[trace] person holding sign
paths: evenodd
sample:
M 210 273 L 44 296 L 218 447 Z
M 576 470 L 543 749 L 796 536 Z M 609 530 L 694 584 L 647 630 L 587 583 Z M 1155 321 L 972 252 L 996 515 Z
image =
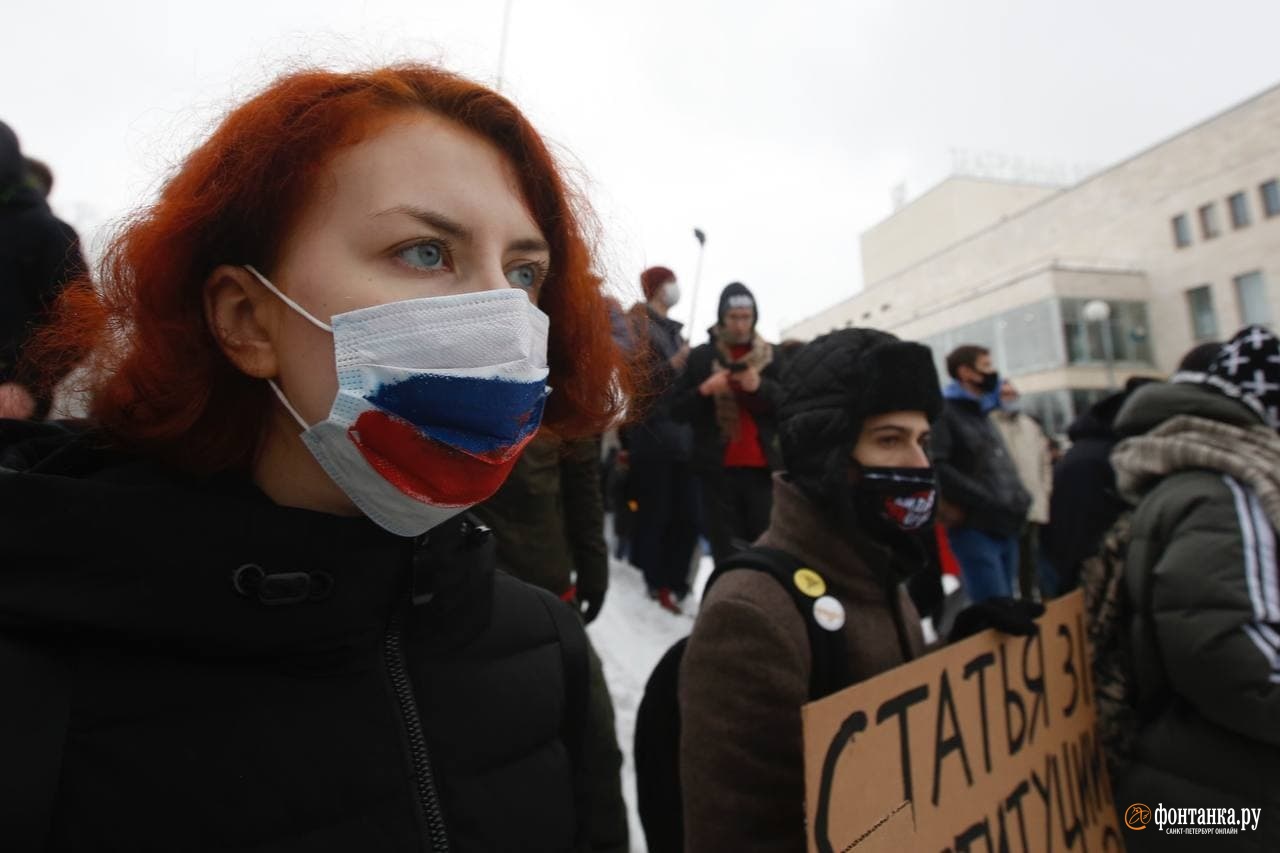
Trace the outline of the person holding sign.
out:
M 782 378 L 788 391 L 779 415 L 781 451 L 788 473 L 775 475 L 771 522 L 758 544 L 788 553 L 800 562 L 793 579 L 798 596 L 764 573 L 741 569 L 727 571 L 708 592 L 690 638 L 680 671 L 681 759 L 686 850 L 800 851 L 805 847 L 801 705 L 920 656 L 925 647 L 918 615 L 899 583 L 924 563 L 913 532 L 931 523 L 937 494 L 927 449 L 931 419 L 938 415 L 942 399 L 929 348 L 870 329 L 847 329 L 821 337 L 802 349 Z M 824 635 L 836 639 L 840 653 L 816 679 L 814 662 Z M 796 600 L 809 601 L 807 612 L 797 608 Z

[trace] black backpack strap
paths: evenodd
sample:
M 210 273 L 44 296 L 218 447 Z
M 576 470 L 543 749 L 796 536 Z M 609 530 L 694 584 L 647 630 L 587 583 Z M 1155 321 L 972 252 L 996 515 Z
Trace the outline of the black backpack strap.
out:
M 848 667 L 847 654 L 843 630 L 830 631 L 823 628 L 815 619 L 814 604 L 820 596 L 813 596 L 800 588 L 796 576 L 802 568 L 821 578 L 825 587 L 828 581 L 822 574 L 786 551 L 758 546 L 730 555 L 712 574 L 703 591 L 704 598 L 712 583 L 726 572 L 738 569 L 748 569 L 762 572 L 771 576 L 787 591 L 805 623 L 808 636 L 811 660 L 810 698 L 815 700 L 831 694 L 849 685 L 852 680 Z
M 45 848 L 51 824 L 61 769 L 63 750 L 70 713 L 71 687 L 71 667 L 65 656 L 42 646 L 8 637 L 0 637 L 0 672 L 9 686 L 0 700 L 0 805 L 0 833 L 5 851 L 39 851 Z
M 546 603 L 557 629 L 565 681 L 565 709 L 561 724 L 561 739 L 569 755 L 572 768 L 575 804 L 578 815 L 578 827 L 577 846 L 585 848 L 590 821 L 589 808 L 589 781 L 585 758 L 585 748 L 588 719 L 589 685 L 589 666 L 586 634 L 578 615 L 566 603 L 551 600 L 547 595 Z

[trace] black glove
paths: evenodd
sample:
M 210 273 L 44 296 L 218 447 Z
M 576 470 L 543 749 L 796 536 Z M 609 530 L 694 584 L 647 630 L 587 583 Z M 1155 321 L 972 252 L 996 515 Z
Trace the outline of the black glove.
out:
M 1045 610 L 1043 603 L 1005 597 L 994 597 L 969 606 L 957 614 L 947 641 L 953 643 L 992 628 L 1011 635 L 1028 636 L 1038 633 L 1039 627 L 1034 620 L 1043 614 Z
M 582 617 L 584 624 L 589 624 L 599 615 L 605 596 L 605 590 L 585 590 L 578 588 L 575 598 L 575 606 Z

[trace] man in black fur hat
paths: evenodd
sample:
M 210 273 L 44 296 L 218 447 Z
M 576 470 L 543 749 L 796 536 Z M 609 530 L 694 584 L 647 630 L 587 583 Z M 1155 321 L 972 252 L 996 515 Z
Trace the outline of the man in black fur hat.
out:
M 778 377 L 780 367 L 775 348 L 757 333 L 758 309 L 752 292 L 744 285 L 736 281 L 726 286 L 720 295 L 717 324 L 710 329 L 710 341 L 693 350 L 672 401 L 672 415 L 692 423 L 694 430 L 693 466 L 702 484 L 703 525 L 717 564 L 739 547 L 755 541 L 767 528 L 772 498 L 771 473 L 781 467 L 776 441 L 775 413 L 784 391 Z

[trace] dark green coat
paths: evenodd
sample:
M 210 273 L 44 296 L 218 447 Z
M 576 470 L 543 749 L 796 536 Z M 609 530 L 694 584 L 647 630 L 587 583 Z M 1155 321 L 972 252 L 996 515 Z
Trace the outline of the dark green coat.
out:
M 1186 468 L 1127 492 L 1126 497 L 1137 499 L 1125 572 L 1126 591 L 1135 615 L 1127 633 L 1140 699 L 1140 724 L 1132 767 L 1116 784 L 1118 802 L 1185 807 L 1263 807 L 1261 828 L 1247 839 L 1270 851 L 1280 849 L 1280 632 L 1280 598 L 1274 526 L 1248 486 L 1216 469 Z M 1138 390 L 1117 416 L 1116 427 L 1123 436 L 1143 435 L 1176 415 L 1189 415 L 1244 428 L 1255 427 L 1261 422 L 1247 407 L 1201 386 L 1159 383 Z M 1116 466 L 1123 488 L 1126 476 L 1117 455 Z M 1130 833 L 1130 848 L 1145 841 Z

